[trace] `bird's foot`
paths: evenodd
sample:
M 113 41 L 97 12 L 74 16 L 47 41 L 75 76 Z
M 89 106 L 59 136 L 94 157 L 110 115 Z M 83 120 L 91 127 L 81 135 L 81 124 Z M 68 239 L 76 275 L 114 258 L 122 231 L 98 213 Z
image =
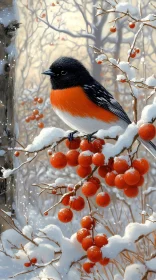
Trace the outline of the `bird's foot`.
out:
M 74 131 L 70 133 L 69 132 L 68 139 L 70 141 L 71 141 L 75 138 L 73 137 L 74 135 L 75 134 L 79 131 L 76 130 Z
M 96 131 L 90 134 L 85 135 L 86 139 L 87 137 L 88 142 L 91 142 L 93 137 L 93 135 L 98 131 Z

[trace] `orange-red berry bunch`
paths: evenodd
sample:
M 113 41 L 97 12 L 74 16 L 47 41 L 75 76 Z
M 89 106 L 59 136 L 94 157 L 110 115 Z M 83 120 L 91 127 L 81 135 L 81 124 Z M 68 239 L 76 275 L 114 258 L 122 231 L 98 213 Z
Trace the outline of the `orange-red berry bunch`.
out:
M 109 262 L 110 261 L 109 258 L 102 258 L 102 253 L 101 248 L 106 245 L 108 244 L 108 239 L 106 235 L 104 234 L 97 234 L 97 235 L 93 237 L 90 231 L 93 230 L 93 229 L 95 225 L 95 219 L 90 216 L 86 216 L 81 219 L 81 224 L 82 228 L 77 232 L 77 238 L 78 242 L 80 242 L 82 247 L 86 252 L 87 250 L 87 256 L 90 262 L 85 262 L 83 265 L 83 269 L 88 273 L 92 272 L 91 271 L 91 267 L 92 269 L 96 262 L 99 262 L 101 265 L 106 266 Z
M 133 58 L 135 58 L 137 54 L 139 54 L 140 53 L 140 49 L 138 48 L 134 48 L 130 53 L 130 57 Z
M 28 262 L 24 263 L 25 268 L 26 267 L 30 267 L 31 265 L 35 265 L 37 262 L 37 258 L 33 257 L 35 258 L 30 259 L 30 262 Z
M 121 157 L 116 157 L 114 160 L 113 166 L 113 170 L 109 172 L 105 175 L 105 181 L 109 187 L 116 187 L 121 190 L 123 190 L 125 195 L 128 197 L 135 197 L 138 195 L 139 191 L 138 187 L 142 186 L 144 182 L 144 178 L 143 175 L 147 173 L 149 169 L 149 164 L 147 160 L 143 158 L 139 159 L 136 159 L 132 161 L 131 165 L 128 164 L 127 160 Z
M 31 121 L 38 121 L 42 119 L 44 117 L 42 113 L 40 113 L 38 109 L 34 109 L 31 115 L 26 117 L 25 120 L 26 123 L 29 123 Z M 43 98 L 41 97 L 37 98 L 39 97 L 35 97 L 34 100 L 34 104 L 36 105 L 37 103 L 42 104 L 43 102 Z M 38 127 L 42 129 L 43 127 L 44 129 L 44 123 L 40 121 L 38 124 Z

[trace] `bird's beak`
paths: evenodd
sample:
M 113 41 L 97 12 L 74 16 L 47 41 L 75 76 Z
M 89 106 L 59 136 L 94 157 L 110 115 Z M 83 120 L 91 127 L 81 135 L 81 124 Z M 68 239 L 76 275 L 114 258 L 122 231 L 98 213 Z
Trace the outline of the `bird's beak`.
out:
M 55 73 L 50 70 L 52 69 L 49 69 L 45 71 L 41 74 L 47 75 L 54 76 L 55 76 Z

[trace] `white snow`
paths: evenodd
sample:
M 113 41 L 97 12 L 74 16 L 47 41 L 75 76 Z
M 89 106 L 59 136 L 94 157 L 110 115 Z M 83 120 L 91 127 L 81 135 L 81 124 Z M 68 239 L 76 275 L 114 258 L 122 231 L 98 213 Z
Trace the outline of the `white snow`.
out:
M 124 276 L 124 280 L 142 280 L 147 270 L 145 266 L 146 265 L 140 264 L 133 264 L 128 266 L 127 265 Z
M 139 14 L 138 13 L 138 8 L 134 6 L 133 6 L 130 4 L 126 2 L 121 3 L 117 4 L 115 8 L 116 10 L 117 11 L 123 13 L 129 13 L 133 15 Z
M 153 75 L 147 78 L 145 82 L 148 86 L 154 86 L 155 88 L 156 84 L 156 77 L 153 73 Z
M 22 233 L 31 239 L 32 237 L 33 229 L 31 225 L 27 225 L 23 227 L 22 232 Z
M 119 137 L 115 144 L 108 143 L 103 146 L 103 150 L 102 151 L 105 156 L 106 162 L 110 157 L 114 157 L 119 154 L 120 154 L 121 151 L 126 148 L 129 148 L 133 142 L 134 138 L 136 135 L 138 131 L 137 125 L 133 123 L 129 125 L 123 134 L 119 136 Z
M 156 272 L 156 257 L 152 258 L 150 259 L 152 260 L 145 261 L 145 263 L 148 269 Z
M 98 63 L 99 62 L 103 62 L 102 61 L 107 59 L 107 56 L 105 54 L 102 54 L 98 55 L 98 57 L 94 60 Z
M 125 72 L 130 80 L 134 78 L 135 78 L 135 69 L 127 62 L 121 61 L 120 63 L 119 61 L 118 67 L 124 72 Z
M 154 103 L 150 105 L 145 106 L 142 111 L 141 118 L 138 122 L 138 126 L 139 126 L 143 123 L 151 122 L 151 120 L 156 118 L 156 102 L 155 102 L 156 100 L 154 100 Z
M 113 65 L 117 65 L 118 64 L 116 60 L 117 59 L 111 58 L 109 58 L 110 63 L 115 64 Z
M 153 214 L 146 220 L 145 224 L 133 223 L 129 223 L 125 229 L 125 232 L 123 237 L 119 236 L 121 235 L 116 235 L 109 238 L 108 239 L 108 244 L 103 247 L 102 248 L 103 257 L 114 258 L 116 258 L 119 253 L 126 249 L 127 250 L 135 251 L 135 241 L 137 241 L 140 236 L 147 235 L 152 232 L 156 230 L 156 214 L 154 211 Z
M 144 19 L 143 17 L 141 21 L 145 23 L 153 26 L 156 27 L 156 14 L 151 14 L 147 15 Z
M 60 140 L 61 138 L 66 137 L 68 136 L 69 132 L 65 132 L 63 129 L 54 127 L 49 127 L 47 128 L 43 128 L 38 136 L 36 136 L 31 144 L 26 147 L 25 151 L 32 152 L 38 151 L 48 146 L 53 144 L 55 142 Z
M 126 80 L 126 79 L 125 75 L 117 75 L 117 79 L 115 80 L 119 81 Z
M 3 176 L 4 178 L 8 178 L 12 173 L 13 175 L 14 170 L 8 169 L 3 168 L 2 170 Z
M 65 178 L 57 178 L 55 181 L 56 186 L 62 186 L 66 185 L 66 181 Z
M 98 138 L 103 139 L 107 137 L 111 138 L 115 138 L 122 133 L 123 133 L 124 129 L 123 129 L 119 126 L 113 126 L 111 127 L 107 130 L 100 129 L 96 134 L 95 132 L 95 136 Z
M 86 156 L 92 156 L 93 154 L 91 151 L 87 150 L 82 152 L 81 151 L 81 155 Z

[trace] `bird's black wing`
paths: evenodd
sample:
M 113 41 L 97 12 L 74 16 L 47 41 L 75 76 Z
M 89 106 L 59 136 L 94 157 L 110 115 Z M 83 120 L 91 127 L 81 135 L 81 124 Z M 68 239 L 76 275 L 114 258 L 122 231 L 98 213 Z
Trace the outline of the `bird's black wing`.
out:
M 94 83 L 86 85 L 86 83 L 83 87 L 84 90 L 90 100 L 100 107 L 104 108 L 106 110 L 110 111 L 116 115 L 121 119 L 123 120 L 128 124 L 132 123 L 122 107 L 107 90 L 101 85 L 96 81 L 94 81 Z

